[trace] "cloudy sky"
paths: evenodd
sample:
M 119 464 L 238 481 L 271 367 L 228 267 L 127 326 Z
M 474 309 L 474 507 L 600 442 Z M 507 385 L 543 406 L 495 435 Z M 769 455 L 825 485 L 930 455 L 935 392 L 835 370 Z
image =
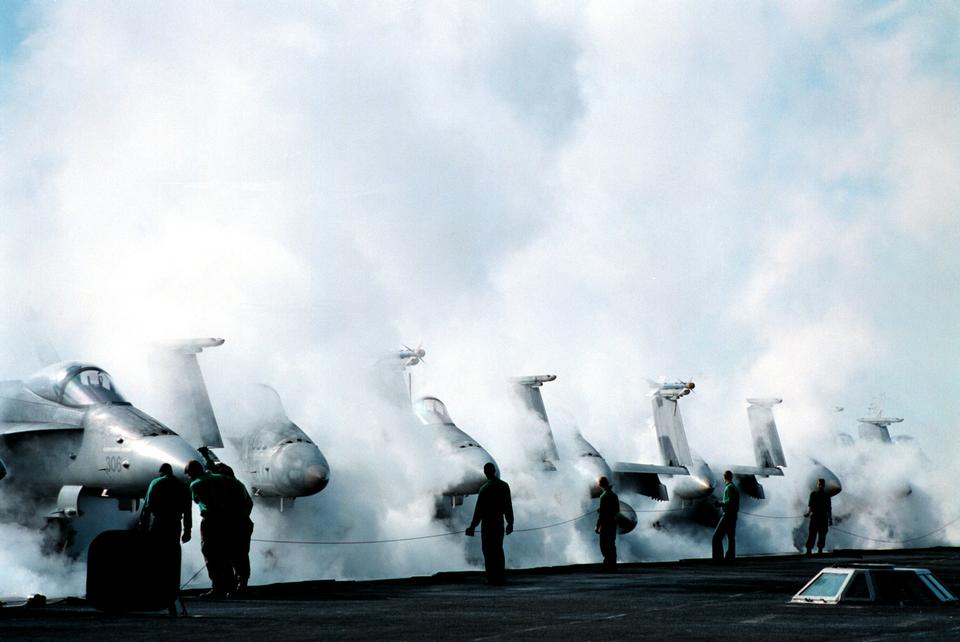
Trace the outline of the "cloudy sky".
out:
M 855 420 L 875 398 L 931 451 L 957 452 L 960 297 L 960 8 L 953 2 L 736 3 L 668 2 L 285 2 L 13 2 L 0 7 L 0 378 L 22 378 L 38 367 L 33 343 L 47 340 L 62 357 L 95 361 L 112 371 L 133 400 L 146 393 L 139 350 L 149 341 L 180 336 L 225 336 L 229 343 L 208 357 L 212 389 L 236 378 L 269 381 L 321 445 L 357 428 L 348 383 L 385 350 L 422 342 L 429 353 L 417 386 L 443 396 L 459 424 L 493 448 L 510 444 L 487 412 L 505 375 L 553 372 L 559 379 L 545 391 L 547 403 L 570 414 L 599 449 L 635 460 L 656 461 L 645 378 L 694 378 L 699 386 L 684 408 L 691 443 L 703 456 L 750 458 L 743 397 L 783 396 L 777 416 L 789 454 L 817 450 L 838 430 L 856 432 Z

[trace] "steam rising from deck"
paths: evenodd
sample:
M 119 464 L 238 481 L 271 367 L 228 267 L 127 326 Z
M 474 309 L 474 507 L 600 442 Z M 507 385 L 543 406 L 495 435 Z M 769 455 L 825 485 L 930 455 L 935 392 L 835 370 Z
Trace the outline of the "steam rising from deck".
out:
M 372 366 L 391 345 L 429 346 L 417 392 L 442 398 L 461 427 L 493 455 L 514 490 L 518 529 L 568 520 L 591 509 L 572 465 L 574 425 L 606 458 L 656 462 L 658 450 L 641 376 L 650 372 L 704 373 L 686 410 L 690 444 L 709 460 L 745 461 L 752 455 L 740 399 L 756 394 L 784 397 L 777 420 L 790 466 L 785 477 L 765 482 L 770 513 L 799 515 L 811 456 L 838 472 L 845 486 L 835 505 L 850 531 L 889 540 L 926 532 L 952 519 L 954 480 L 939 467 L 957 459 L 955 367 L 955 318 L 941 288 L 956 275 L 960 126 L 952 116 L 959 94 L 943 6 L 874 9 L 832 4 L 730 12 L 690 5 L 541 4 L 483 5 L 293 3 L 268 7 L 173 2 L 151 6 L 60 2 L 30 6 L 25 40 L 10 58 L 0 58 L 0 315 L 0 378 L 23 378 L 38 369 L 34 338 L 54 344 L 61 358 L 92 360 L 107 369 L 138 408 L 153 408 L 145 348 L 158 341 L 215 334 L 230 340 L 204 368 L 218 415 L 228 415 L 243 387 L 263 382 L 277 390 L 288 414 L 323 451 L 333 472 L 329 486 L 281 517 L 257 508 L 255 538 L 335 541 L 407 538 L 462 527 L 434 522 L 434 490 L 450 482 L 423 425 L 381 395 Z M 455 536 L 387 545 L 253 545 L 254 580 L 407 575 L 470 567 L 479 560 L 479 542 Z M 74 563 L 40 555 L 38 535 L 3 524 L 0 593 L 82 591 Z M 889 391 L 932 464 L 906 450 L 840 449 L 832 435 L 853 428 L 832 406 L 861 407 L 879 389 Z M 561 375 L 549 394 L 561 465 L 554 476 L 528 467 L 529 419 L 514 409 L 503 381 L 512 375 L 548 371 Z M 507 539 L 509 566 L 596 561 L 596 543 L 587 520 Z M 662 533 L 646 526 L 642 524 L 619 543 L 628 560 L 705 555 L 708 532 Z M 740 551 L 790 550 L 797 522 L 743 517 Z M 202 565 L 196 541 L 185 547 L 185 578 Z M 927 541 L 958 542 L 956 524 Z M 0 480 L 2 509 L 21 507 Z M 828 545 L 867 545 L 831 532 Z M 638 512 L 659 507 L 637 498 Z

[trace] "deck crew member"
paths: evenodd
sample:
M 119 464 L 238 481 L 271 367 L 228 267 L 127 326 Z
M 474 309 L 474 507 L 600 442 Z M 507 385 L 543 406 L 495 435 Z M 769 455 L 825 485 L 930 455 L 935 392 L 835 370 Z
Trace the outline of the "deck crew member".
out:
M 817 542 L 818 554 L 822 554 L 829 525 L 832 525 L 832 512 L 831 499 L 825 488 L 825 479 L 817 479 L 817 488 L 809 495 L 808 510 L 804 516 L 810 518 L 808 537 L 806 543 L 806 554 L 810 555 L 815 541 Z
M 737 521 L 740 499 L 740 493 L 733 481 L 733 474 L 729 469 L 723 472 L 723 478 L 725 482 L 721 504 L 722 514 L 712 537 L 712 557 L 715 562 L 721 562 L 725 560 L 730 563 L 736 558 L 736 546 L 735 542 Z M 724 557 L 722 539 L 727 537 L 727 551 Z
M 514 517 L 509 485 L 497 477 L 495 464 L 489 462 L 484 465 L 483 471 L 488 480 L 480 488 L 473 518 L 470 525 L 464 533 L 468 536 L 474 536 L 476 527 L 481 525 L 481 540 L 488 583 L 496 585 L 505 584 L 505 559 L 503 549 L 504 536 L 513 532 Z M 504 519 L 507 525 L 504 531 Z
M 614 493 L 607 477 L 602 475 L 597 482 L 602 490 L 595 531 L 599 536 L 599 544 L 601 553 L 603 557 L 603 566 L 605 571 L 611 572 L 616 570 L 617 560 L 616 542 L 617 528 L 617 515 L 620 509 L 618 496 Z

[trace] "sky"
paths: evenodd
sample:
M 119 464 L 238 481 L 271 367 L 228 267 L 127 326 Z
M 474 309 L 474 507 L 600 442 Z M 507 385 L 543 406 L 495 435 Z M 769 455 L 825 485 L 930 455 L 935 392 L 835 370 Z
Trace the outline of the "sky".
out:
M 320 443 L 333 468 L 366 418 L 360 375 L 388 350 L 423 344 L 428 358 L 417 370 L 416 387 L 444 399 L 458 425 L 503 457 L 516 437 L 495 422 L 506 376 L 556 373 L 543 396 L 610 459 L 656 461 L 647 380 L 662 377 L 698 382 L 683 408 L 690 444 L 705 458 L 750 462 L 744 397 L 782 396 L 776 417 L 790 461 L 824 450 L 877 400 L 926 451 L 948 462 L 957 452 L 960 297 L 960 8 L 953 2 L 656 3 L 650 2 L 281 2 L 64 2 L 0 4 L 0 378 L 24 378 L 39 367 L 35 342 L 51 344 L 62 358 L 91 360 L 108 369 L 133 401 L 150 397 L 141 351 L 152 342 L 187 336 L 224 336 L 228 343 L 204 357 L 211 391 L 225 394 L 239 381 L 266 381 L 279 390 L 289 413 Z

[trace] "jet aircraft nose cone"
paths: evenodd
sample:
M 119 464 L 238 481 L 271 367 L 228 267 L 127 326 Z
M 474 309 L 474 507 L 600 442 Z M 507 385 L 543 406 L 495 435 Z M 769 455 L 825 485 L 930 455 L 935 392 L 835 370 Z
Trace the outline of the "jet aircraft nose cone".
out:
M 325 488 L 329 482 L 329 471 L 325 466 L 313 465 L 308 467 L 304 472 L 303 482 L 305 489 L 309 491 L 308 495 L 319 492 Z
M 828 481 L 826 485 L 826 490 L 828 494 L 832 497 L 838 494 L 842 491 L 842 487 L 840 482 L 838 478 L 833 479 Z
M 598 484 L 599 477 L 606 477 L 612 482 L 614 478 L 613 473 L 603 458 L 592 456 L 582 456 L 577 459 L 575 466 L 576 470 L 585 478 L 589 494 L 593 498 L 599 497 L 602 491 Z
M 831 470 L 825 466 L 822 466 L 816 478 L 825 480 L 824 488 L 829 496 L 839 495 L 843 487 L 840 483 L 840 478 Z
M 324 489 L 329 481 L 329 466 L 319 449 L 315 444 L 307 442 L 295 442 L 283 446 L 275 457 L 272 468 L 277 477 L 277 484 L 280 494 L 290 497 L 297 497 L 313 495 Z
M 202 455 L 179 435 L 161 435 L 145 439 L 142 446 L 148 461 L 145 465 L 148 473 L 155 477 L 159 474 L 159 466 L 164 463 L 169 463 L 173 470 L 174 476 L 183 481 L 188 481 L 184 469 L 191 460 L 204 461 Z
M 621 500 L 618 513 L 616 517 L 619 535 L 624 535 L 634 530 L 638 524 L 638 520 L 636 512 L 632 506 Z
M 467 495 L 477 493 L 482 485 L 488 480 L 482 470 L 486 463 L 493 462 L 496 467 L 496 462 L 485 449 L 477 445 L 472 445 L 454 450 L 451 454 L 451 469 L 460 471 L 459 481 L 454 483 L 443 492 L 448 495 Z M 496 473 L 500 475 L 499 466 Z
M 824 479 L 825 483 L 825 489 L 828 495 L 832 497 L 838 494 L 842 491 L 842 485 L 840 479 L 832 470 L 821 464 L 817 463 L 809 475 L 809 482 L 811 487 L 815 487 L 818 479 Z

